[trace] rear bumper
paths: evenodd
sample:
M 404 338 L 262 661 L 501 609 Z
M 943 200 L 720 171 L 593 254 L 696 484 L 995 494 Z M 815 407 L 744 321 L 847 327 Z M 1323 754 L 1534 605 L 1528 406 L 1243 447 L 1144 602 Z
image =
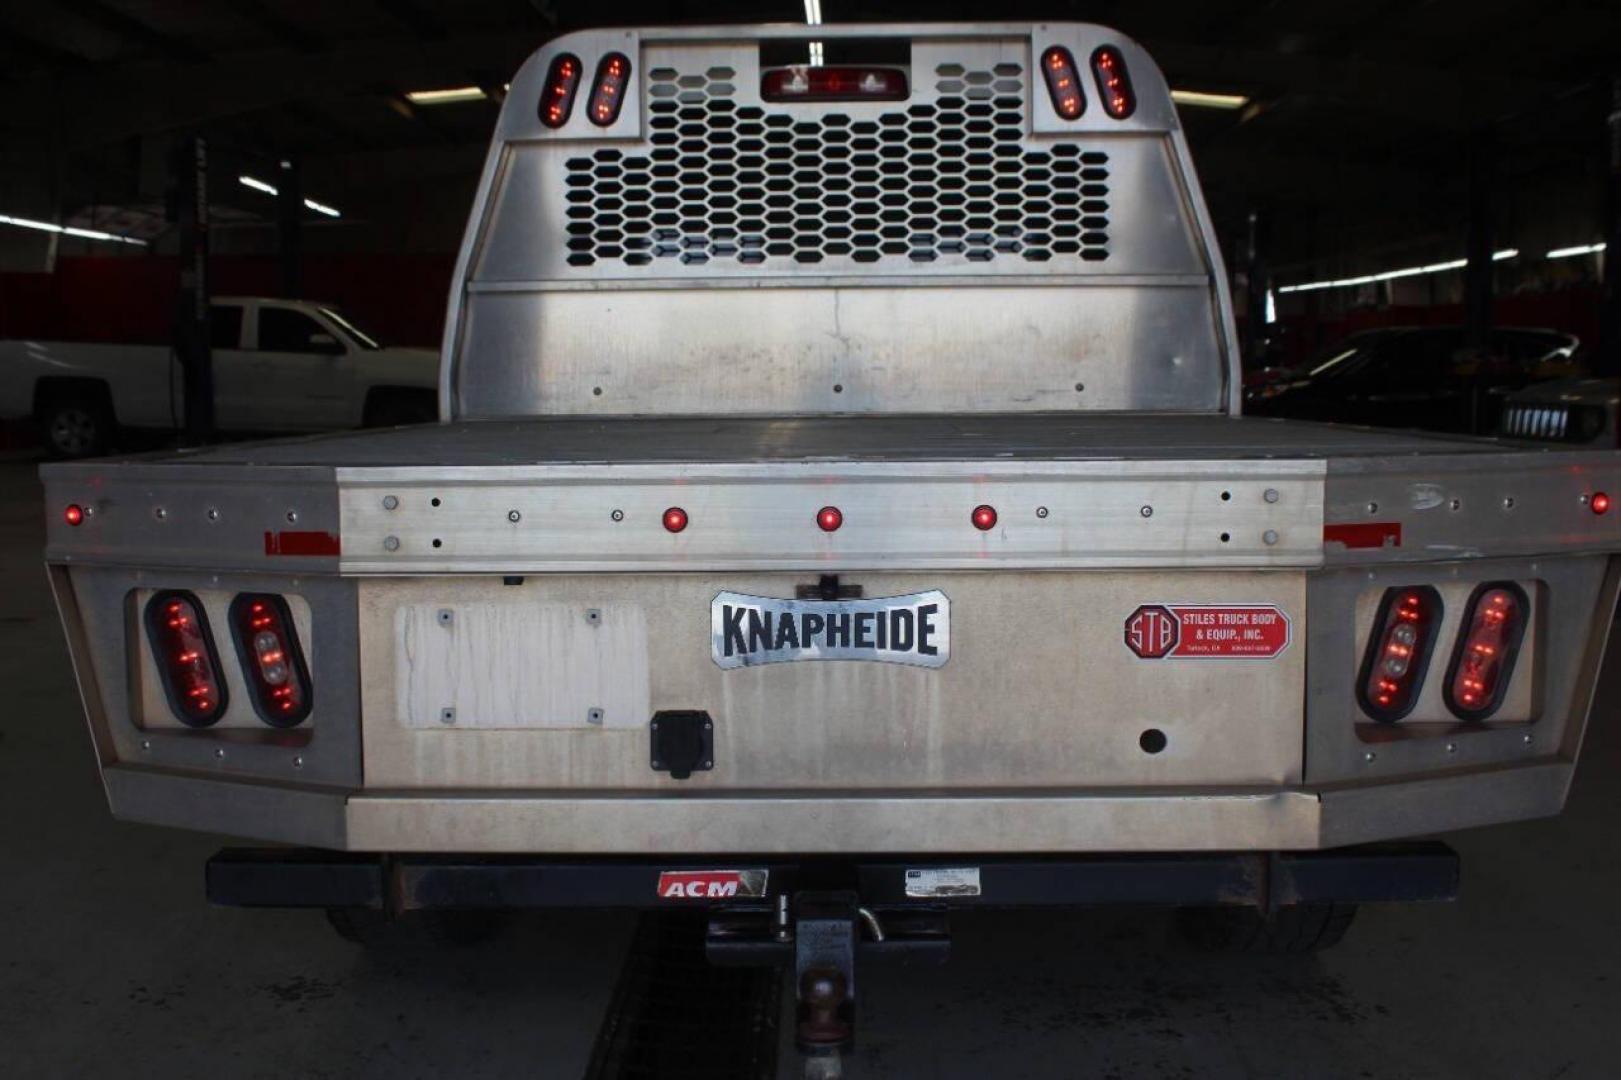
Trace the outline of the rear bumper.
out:
M 120 819 L 354 852 L 613 855 L 711 853 L 860 855 L 874 852 L 949 853 L 1271 852 L 1334 848 L 1558 814 L 1562 810 L 1574 765 L 1562 760 L 1544 760 L 1511 767 L 1457 772 L 1396 782 L 1334 785 L 1315 790 L 963 793 L 770 793 L 714 795 L 561 792 L 518 795 L 363 793 L 228 780 L 144 767 L 109 765 L 104 773 L 112 811 Z
M 524 856 L 384 856 L 281 849 L 225 849 L 209 860 L 206 873 L 208 900 L 219 905 L 257 907 L 366 907 L 392 910 L 581 908 L 774 907 L 773 898 L 806 890 L 849 889 L 871 907 L 992 908 L 1132 904 L 1285 906 L 1320 901 L 1357 902 L 1447 901 L 1457 897 L 1459 857 L 1443 843 L 1422 842 L 1305 853 L 1241 853 L 1068 857 L 967 856 L 947 863 L 924 855 L 847 860 L 834 857 L 733 856 L 727 865 L 749 871 L 758 890 L 714 900 L 661 897 L 661 874 L 686 872 L 715 873 L 715 862 L 694 862 L 690 855 L 660 863 L 656 858 L 602 857 L 589 860 Z M 924 896 L 910 881 L 942 868 L 959 877 L 971 870 L 973 887 Z

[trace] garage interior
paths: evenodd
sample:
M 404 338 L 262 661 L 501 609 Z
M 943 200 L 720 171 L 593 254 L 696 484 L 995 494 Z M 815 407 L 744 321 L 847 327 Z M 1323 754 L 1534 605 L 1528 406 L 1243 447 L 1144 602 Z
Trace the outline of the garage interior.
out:
M 606 26 L 808 21 L 810 2 L 586 6 L 555 0 L 217 0 L 31 0 L 0 11 L 0 339 L 173 346 L 201 264 L 210 295 L 310 298 L 335 305 L 390 345 L 438 349 L 457 251 L 508 80 L 535 47 L 568 30 Z M 383 955 L 335 939 L 318 912 L 242 910 L 206 904 L 200 869 L 224 839 L 110 820 L 40 556 L 44 538 L 38 418 L 18 415 L 0 423 L 0 631 L 12 704 L 0 714 L 0 907 L 8 916 L 0 973 L 0 1045 L 15 1076 L 542 1076 L 743 1075 L 759 1061 L 636 1062 L 606 1022 L 681 999 L 660 977 L 697 990 L 671 1025 L 747 1045 L 765 1026 L 791 1055 L 791 1026 L 747 1011 L 780 992 L 749 978 L 703 974 L 631 912 L 525 915 L 501 939 L 454 950 L 410 941 Z M 1621 9 L 1606 3 L 1066 3 L 999 6 L 998 19 L 1101 22 L 1141 42 L 1171 83 L 1229 272 L 1246 376 L 1304 365 L 1352 333 L 1398 327 L 1456 327 L 1473 342 L 1502 327 L 1547 329 L 1576 339 L 1586 373 L 1621 376 L 1621 283 L 1605 253 L 1621 231 Z M 957 924 L 951 961 L 940 969 L 874 968 L 866 977 L 852 1076 L 1349 1077 L 1611 1077 L 1616 1069 L 1621 947 L 1611 913 L 1620 894 L 1621 661 L 1612 656 L 1602 677 L 1573 793 L 1562 817 L 1447 836 L 1464 860 L 1464 890 L 1456 904 L 1368 907 L 1339 949 L 1309 957 L 1210 958 L 1180 947 L 1159 910 L 971 916 Z M 976 21 L 983 7 L 882 2 L 844 10 L 832 0 L 816 16 L 830 22 Z M 193 429 L 118 444 L 132 451 L 210 437 Z

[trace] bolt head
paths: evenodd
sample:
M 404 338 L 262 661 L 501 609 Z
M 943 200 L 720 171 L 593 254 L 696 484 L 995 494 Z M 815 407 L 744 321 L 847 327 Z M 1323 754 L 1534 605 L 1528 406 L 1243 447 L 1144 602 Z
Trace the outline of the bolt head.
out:
M 384 509 L 392 511 L 398 507 L 399 501 L 397 497 L 393 495 L 388 495 L 383 498 L 382 503 Z
M 521 513 L 515 509 L 511 509 L 506 516 L 510 523 L 518 523 L 521 519 Z
M 1266 488 L 1263 494 L 1264 501 L 1270 504 L 1278 502 L 1281 494 L 1274 488 Z
M 389 536 L 384 538 L 383 545 L 384 549 L 390 552 L 397 551 L 400 546 L 400 542 L 397 536 Z
M 1146 519 L 1152 517 L 1154 511 L 1153 510 L 1152 506 L 1145 505 L 1140 508 L 1140 516 Z
M 1268 529 L 1263 534 L 1263 540 L 1266 545 L 1275 545 L 1279 539 L 1279 535 L 1276 530 Z

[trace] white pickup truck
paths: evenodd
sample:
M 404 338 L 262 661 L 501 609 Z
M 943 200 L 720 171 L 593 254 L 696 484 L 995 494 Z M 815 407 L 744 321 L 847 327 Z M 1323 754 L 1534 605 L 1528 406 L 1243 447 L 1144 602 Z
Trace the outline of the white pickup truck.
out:
M 336 307 L 311 301 L 221 297 L 210 305 L 217 427 L 227 433 L 292 433 L 422 422 L 436 416 L 437 350 L 385 347 Z M 39 423 L 47 448 L 58 457 L 86 457 L 107 452 L 120 429 L 171 429 L 181 426 L 183 397 L 181 366 L 168 346 L 15 340 L 0 342 L 0 419 L 33 419 Z

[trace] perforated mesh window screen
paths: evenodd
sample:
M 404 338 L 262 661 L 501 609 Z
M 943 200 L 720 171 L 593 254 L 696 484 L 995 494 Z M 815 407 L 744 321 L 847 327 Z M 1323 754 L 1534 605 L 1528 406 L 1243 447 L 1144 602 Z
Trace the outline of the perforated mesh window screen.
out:
M 1093 261 L 1108 258 L 1108 155 L 1073 143 L 1027 144 L 1024 137 L 1025 87 L 1021 65 L 1004 62 L 987 71 L 944 63 L 934 68 L 936 99 L 858 121 L 836 110 L 811 121 L 736 101 L 735 70 L 716 66 L 698 75 L 662 68 L 649 72 L 648 154 L 609 148 L 566 160 L 568 264 L 581 268 L 614 261 L 641 267 L 662 260 L 691 267 L 720 259 L 746 265 L 808 265 L 839 256 L 866 263 L 893 258 L 923 264 L 941 260 L 980 262 L 1012 257 L 1038 262 L 1064 257 Z

